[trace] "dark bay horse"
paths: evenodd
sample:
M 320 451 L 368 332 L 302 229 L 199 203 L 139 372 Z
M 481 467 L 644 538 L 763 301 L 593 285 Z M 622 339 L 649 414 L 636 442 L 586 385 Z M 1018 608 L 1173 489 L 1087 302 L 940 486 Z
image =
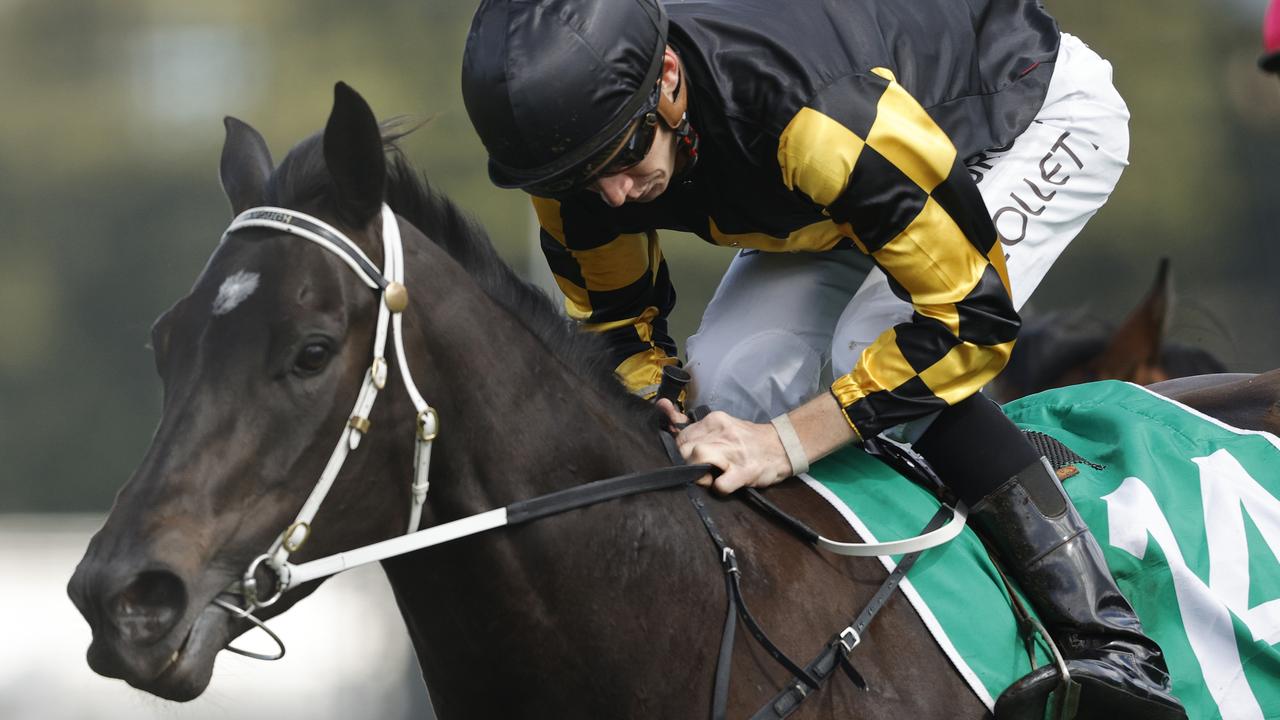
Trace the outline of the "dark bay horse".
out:
M 231 233 L 220 243 L 191 291 L 155 323 L 152 340 L 165 401 L 154 441 L 71 579 L 68 592 L 94 631 L 87 659 L 94 670 L 164 698 L 187 701 L 205 691 L 217 653 L 252 625 L 212 603 L 293 520 L 346 423 L 368 362 L 379 300 L 337 256 L 280 231 Z M 367 104 L 341 84 L 325 131 L 297 145 L 276 169 L 258 132 L 230 118 L 220 169 L 234 212 L 262 204 L 295 209 L 325 220 L 352 238 L 375 263 L 383 262 L 377 217 L 384 198 L 399 217 L 411 303 L 404 314 L 406 355 L 422 392 L 441 418 L 422 526 L 430 526 L 592 480 L 669 464 L 657 433 L 662 420 L 652 406 L 627 394 L 600 362 L 596 339 L 577 333 L 544 295 L 522 282 L 500 261 L 480 228 L 420 181 L 385 140 Z M 440 717 L 706 718 L 726 603 L 720 562 L 682 489 L 634 496 L 383 562 Z M 709 498 L 709 509 L 741 561 L 745 598 L 779 647 L 804 662 L 864 605 L 886 574 L 877 560 L 839 560 L 818 553 L 738 500 Z M 801 718 L 982 717 L 986 712 L 899 595 L 877 617 L 854 656 L 870 690 L 837 678 L 802 709 Z M 312 524 L 314 534 L 296 558 L 315 558 L 400 535 L 407 524 L 412 467 L 414 407 L 391 379 L 360 447 L 352 452 Z M 790 677 L 752 642 L 736 643 L 729 717 L 749 716 Z M 794 483 L 769 495 L 829 537 L 849 537 L 839 516 L 805 488 Z M 261 616 L 278 614 L 316 588 L 314 583 L 289 592 Z
M 261 230 L 226 235 L 189 293 L 158 320 L 151 334 L 165 401 L 152 444 L 69 582 L 70 595 L 93 629 L 88 660 L 93 670 L 164 698 L 187 701 L 205 691 L 217 653 L 253 625 L 214 603 L 293 521 L 345 426 L 367 367 L 380 300 L 341 259 L 284 232 Z M 267 204 L 320 217 L 355 241 L 376 264 L 384 260 L 378 215 L 384 199 L 395 212 L 406 249 L 405 357 L 441 421 L 422 526 L 432 526 L 584 482 L 667 464 L 655 408 L 625 393 L 602 363 L 596 339 L 576 333 L 550 301 L 503 266 L 480 228 L 415 177 L 360 96 L 340 83 L 324 133 L 302 141 L 276 169 L 259 133 L 230 118 L 221 163 L 222 183 L 235 213 Z M 708 715 L 726 599 L 719 561 L 684 491 L 667 490 L 614 501 L 383 561 L 438 712 L 442 718 L 702 718 Z M 711 513 L 739 557 L 747 601 L 781 649 L 806 660 L 865 604 L 886 574 L 878 560 L 824 556 L 735 498 L 707 498 Z M 968 718 L 987 714 L 899 593 L 876 619 L 853 656 L 869 690 L 836 678 L 797 714 L 805 718 Z M 316 558 L 400 535 L 408 522 L 414 457 L 414 404 L 390 381 L 363 441 L 341 468 L 298 559 Z M 756 644 L 737 643 L 728 717 L 750 716 L 790 678 Z M 771 499 L 830 538 L 850 535 L 836 512 L 795 481 L 769 490 Z M 1255 382 L 1245 416 L 1265 418 L 1280 381 L 1274 375 Z M 270 619 L 316 589 L 316 581 L 289 592 L 259 615 Z M 403 370 L 391 354 L 391 376 Z

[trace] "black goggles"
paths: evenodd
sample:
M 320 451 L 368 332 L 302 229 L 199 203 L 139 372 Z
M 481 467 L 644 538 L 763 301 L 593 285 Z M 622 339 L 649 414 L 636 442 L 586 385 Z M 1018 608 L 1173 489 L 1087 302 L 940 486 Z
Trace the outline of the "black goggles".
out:
M 581 191 L 598 177 L 607 176 L 623 172 L 638 164 L 647 156 L 655 141 L 659 120 L 657 109 L 660 96 L 661 80 L 659 80 L 649 98 L 623 132 L 619 142 L 611 143 L 580 165 L 547 181 L 530 184 L 523 189 L 535 195 L 556 199 Z

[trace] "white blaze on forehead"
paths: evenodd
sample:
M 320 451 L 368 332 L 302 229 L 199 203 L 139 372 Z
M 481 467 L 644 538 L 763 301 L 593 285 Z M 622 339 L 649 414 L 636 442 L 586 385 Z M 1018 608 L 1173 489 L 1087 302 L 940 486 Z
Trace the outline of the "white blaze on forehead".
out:
M 239 271 L 225 279 L 220 288 L 212 308 L 214 316 L 224 314 L 232 310 L 244 301 L 256 290 L 259 280 L 259 274 L 242 271 Z

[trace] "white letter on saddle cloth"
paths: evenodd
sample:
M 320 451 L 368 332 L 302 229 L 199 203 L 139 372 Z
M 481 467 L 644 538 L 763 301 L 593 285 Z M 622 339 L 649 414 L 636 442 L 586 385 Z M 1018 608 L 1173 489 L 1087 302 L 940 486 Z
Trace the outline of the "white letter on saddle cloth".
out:
M 1225 720 L 1262 720 L 1263 714 L 1245 678 L 1228 608 L 1187 565 L 1168 522 L 1147 485 L 1135 477 L 1128 477 L 1117 490 L 1103 498 L 1107 503 L 1111 545 L 1142 559 L 1147 549 L 1148 533 L 1162 549 L 1170 571 L 1185 633 L 1201 670 L 1205 685 Z
M 1192 460 L 1199 466 L 1210 563 L 1209 586 L 1251 630 L 1255 640 L 1271 645 L 1280 642 L 1280 599 L 1272 599 L 1253 608 L 1249 608 L 1249 557 L 1243 516 L 1246 511 L 1252 519 L 1274 555 L 1280 559 L 1280 501 L 1271 495 L 1243 468 L 1235 457 L 1225 450 L 1219 450 L 1209 456 Z

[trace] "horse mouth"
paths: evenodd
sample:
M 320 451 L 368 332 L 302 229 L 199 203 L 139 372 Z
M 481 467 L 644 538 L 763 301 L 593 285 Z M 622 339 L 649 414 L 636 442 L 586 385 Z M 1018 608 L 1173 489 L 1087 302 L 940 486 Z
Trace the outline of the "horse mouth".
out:
M 161 663 L 157 672 L 145 672 L 133 663 L 116 663 L 105 660 L 106 653 L 99 650 L 96 641 L 89 651 L 90 666 L 98 673 L 108 677 L 119 677 L 133 687 L 161 698 L 177 702 L 187 702 L 200 696 L 210 683 L 216 655 L 230 641 L 234 623 L 226 612 L 214 605 L 207 605 L 190 624 L 178 645 Z
M 178 648 L 172 653 L 167 664 L 151 682 L 134 687 L 166 699 L 183 702 L 196 698 L 204 692 L 210 682 L 215 661 L 217 655 L 231 639 L 233 622 L 227 612 L 211 604 L 206 606 L 194 620 Z

